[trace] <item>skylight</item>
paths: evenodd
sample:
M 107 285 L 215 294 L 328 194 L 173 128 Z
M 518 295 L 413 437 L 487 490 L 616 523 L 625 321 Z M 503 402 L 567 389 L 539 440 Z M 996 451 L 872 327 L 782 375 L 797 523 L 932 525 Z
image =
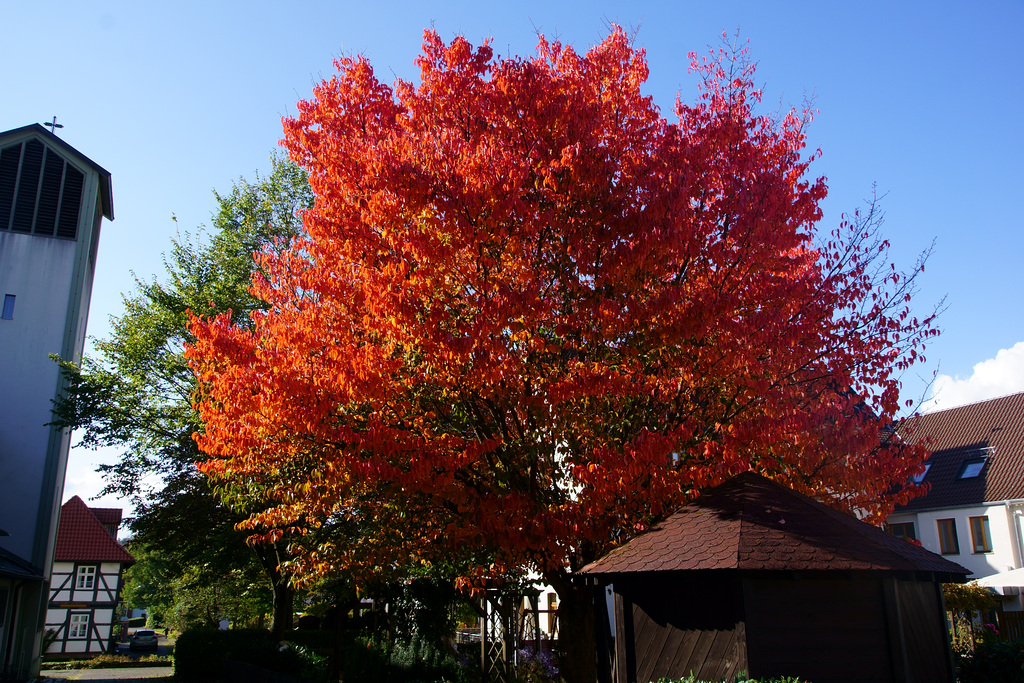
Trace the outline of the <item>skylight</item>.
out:
M 986 460 L 984 459 L 980 459 L 976 460 L 972 460 L 965 463 L 960 475 L 960 479 L 973 478 L 978 477 L 984 467 Z
M 914 484 L 920 484 L 924 480 L 927 475 L 931 465 L 930 461 L 929 463 L 925 463 L 924 470 L 920 474 L 912 476 L 910 479 Z

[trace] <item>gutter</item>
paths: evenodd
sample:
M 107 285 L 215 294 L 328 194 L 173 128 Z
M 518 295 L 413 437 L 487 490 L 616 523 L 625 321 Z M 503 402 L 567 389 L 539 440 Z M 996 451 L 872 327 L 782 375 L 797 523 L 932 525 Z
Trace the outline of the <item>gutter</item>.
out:
M 1022 557 L 1022 550 L 1024 550 L 1024 539 L 1022 539 L 1021 525 L 1020 520 L 1024 517 L 1024 513 L 1019 502 L 1015 505 L 1009 500 L 1004 500 L 1003 503 L 1007 512 L 1008 517 L 1008 521 L 1013 527 L 1012 537 L 1013 541 L 1013 557 L 1015 568 L 1021 568 L 1024 564 L 1024 557 Z

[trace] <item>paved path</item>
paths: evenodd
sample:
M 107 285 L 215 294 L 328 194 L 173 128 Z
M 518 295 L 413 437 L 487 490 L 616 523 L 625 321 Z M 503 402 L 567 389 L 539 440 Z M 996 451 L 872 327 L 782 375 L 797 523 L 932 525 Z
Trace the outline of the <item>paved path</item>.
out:
M 40 681 L 51 681 L 57 683 L 64 683 L 64 681 L 89 681 L 93 683 L 105 683 L 115 681 L 121 682 L 135 680 L 170 678 L 173 674 L 173 667 L 168 666 L 164 667 L 151 667 L 95 669 L 60 670 L 42 670 Z

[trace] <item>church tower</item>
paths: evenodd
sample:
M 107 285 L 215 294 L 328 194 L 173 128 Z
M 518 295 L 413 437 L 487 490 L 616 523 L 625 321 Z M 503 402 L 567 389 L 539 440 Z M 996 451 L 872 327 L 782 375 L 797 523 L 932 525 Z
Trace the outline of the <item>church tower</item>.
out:
M 50 426 L 52 402 L 64 390 L 60 372 L 51 355 L 78 363 L 83 350 L 102 218 L 113 219 L 110 174 L 42 126 L 35 124 L 0 134 L 0 390 L 0 678 L 26 679 L 38 673 L 46 601 L 71 433 Z

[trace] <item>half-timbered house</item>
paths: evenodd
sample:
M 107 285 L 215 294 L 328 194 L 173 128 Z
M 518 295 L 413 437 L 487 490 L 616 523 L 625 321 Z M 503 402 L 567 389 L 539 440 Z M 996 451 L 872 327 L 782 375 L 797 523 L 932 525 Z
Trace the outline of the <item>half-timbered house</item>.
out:
M 51 655 L 72 654 L 100 654 L 112 650 L 123 571 L 135 560 L 115 539 L 122 511 L 108 508 L 90 509 L 77 495 L 62 506 L 55 551 L 46 622 L 47 631 L 52 631 L 56 636 L 46 653 Z

